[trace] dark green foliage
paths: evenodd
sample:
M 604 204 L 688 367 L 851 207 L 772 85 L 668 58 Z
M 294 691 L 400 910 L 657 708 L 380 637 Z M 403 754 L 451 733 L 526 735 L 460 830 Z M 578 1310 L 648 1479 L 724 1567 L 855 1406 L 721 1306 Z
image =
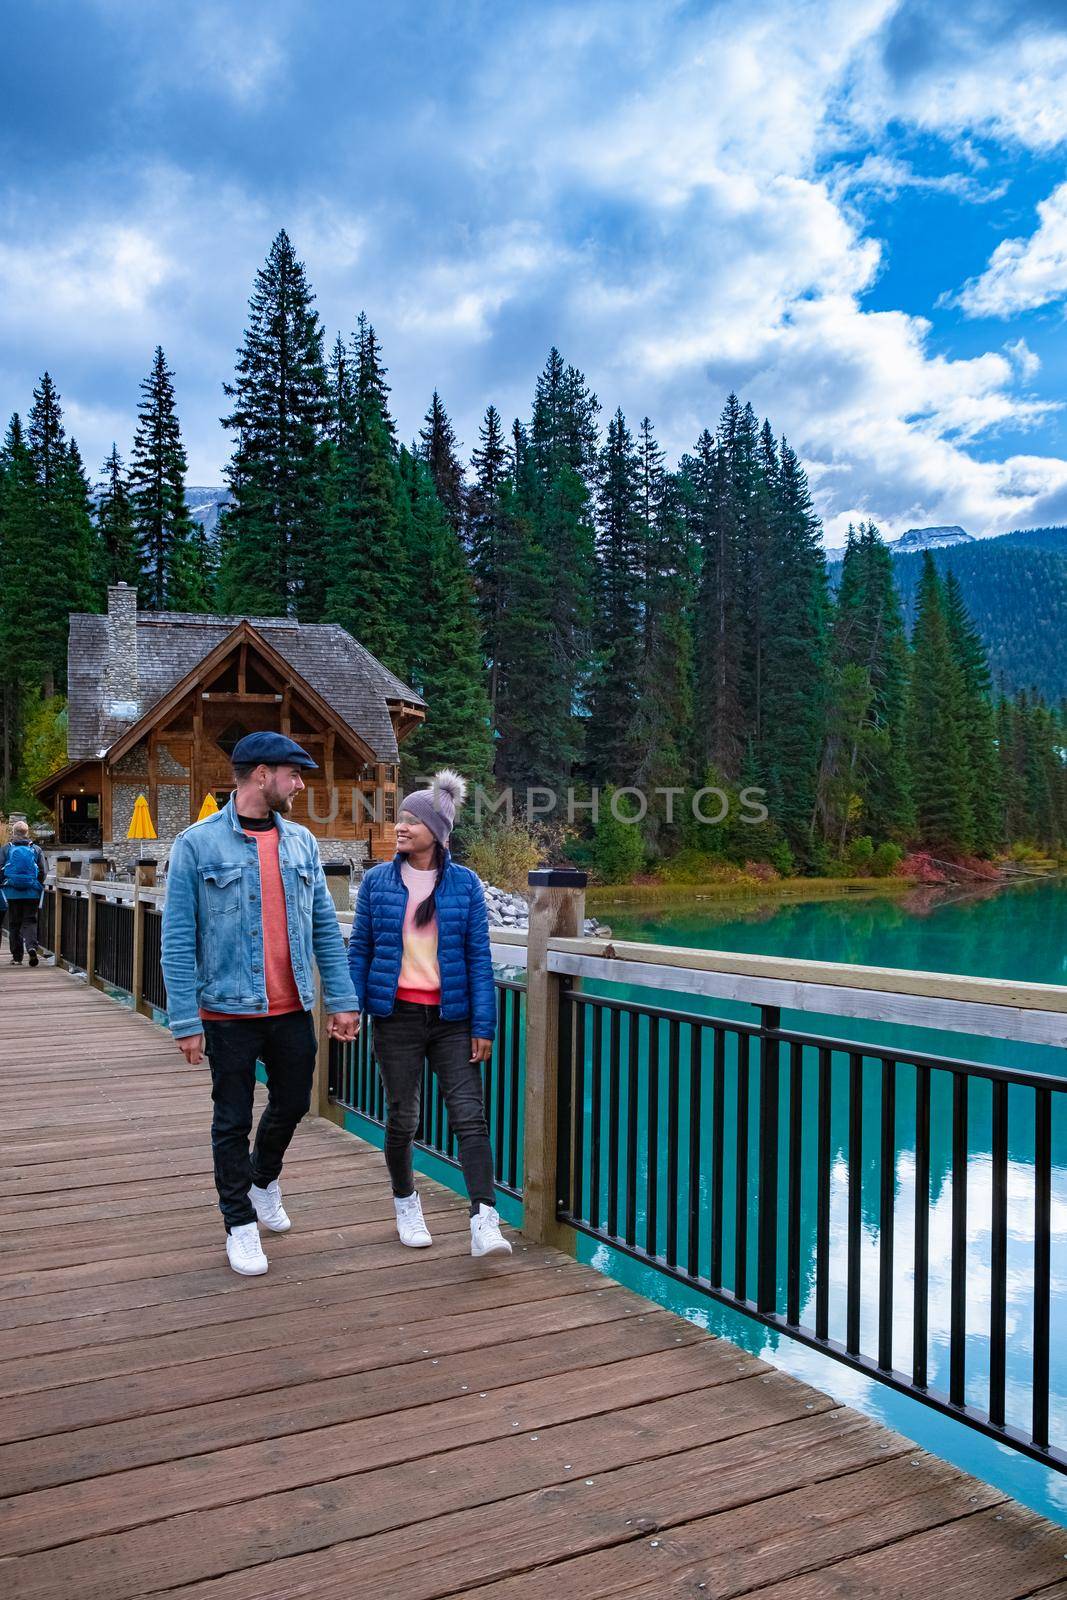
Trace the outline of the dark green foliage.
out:
M 910 743 L 912 784 L 917 841 L 933 850 L 969 850 L 974 842 L 974 818 L 970 800 L 971 788 L 966 734 L 963 726 L 964 694 L 963 676 L 954 653 L 945 603 L 944 589 L 929 551 L 925 554 L 914 632 L 910 692 Z
M 13 613 L 25 636 L 28 659 L 23 681 L 40 680 L 46 693 L 65 685 L 68 617 L 72 611 L 94 610 L 101 597 L 93 578 L 98 567 L 85 478 L 77 448 L 67 443 L 58 396 L 47 372 L 35 392 L 25 435 L 37 491 L 30 520 L 22 526 L 29 543 L 23 553 L 11 548 L 10 561 L 26 564 L 20 581 L 25 587 L 25 603 Z
M 265 265 L 257 275 L 249 307 L 249 322 L 237 360 L 234 383 L 224 386 L 233 408 L 223 422 L 236 435 L 236 446 L 227 474 L 234 500 L 223 524 L 220 599 L 224 609 L 262 614 L 296 614 L 307 619 L 321 616 L 324 599 L 323 544 L 327 501 L 329 396 L 323 356 L 323 334 L 303 265 L 298 259 L 284 230 L 275 238 Z
M 454 529 L 459 530 L 463 523 L 465 492 L 463 469 L 458 458 L 455 433 L 436 389 L 420 432 L 421 455 L 428 468 L 439 499 L 450 519 Z
M 508 597 L 504 578 L 509 542 L 514 538 L 515 526 L 505 509 L 505 499 L 514 498 L 508 453 L 498 411 L 491 404 L 487 409 L 479 434 L 479 444 L 471 458 L 476 479 L 467 499 L 466 540 L 477 599 L 484 653 L 489 672 L 490 725 L 495 739 L 498 684 Z
M 634 765 L 633 733 L 639 698 L 643 655 L 642 629 L 648 524 L 641 511 L 641 465 L 623 413 L 619 409 L 610 421 L 601 460 L 599 481 L 590 711 L 584 763 L 589 773 L 618 784 L 631 783 Z
M 489 777 L 492 759 L 489 712 L 474 590 L 463 547 L 439 498 L 426 465 L 401 448 L 398 467 L 401 484 L 408 501 L 415 558 L 411 577 L 415 599 L 410 633 L 407 678 L 427 702 L 431 712 L 425 724 L 406 743 L 402 752 L 406 772 L 424 778 L 445 764 L 456 767 L 474 782 L 485 782 Z
M 611 787 L 600 795 L 597 820 L 594 826 L 592 845 L 592 863 L 599 878 L 606 883 L 624 882 L 641 868 L 644 852 L 641 828 L 637 819 L 639 807 L 633 797 L 620 793 Z
M 330 491 L 323 619 L 341 624 L 391 670 L 403 675 L 407 657 L 408 619 L 415 601 L 409 587 L 409 573 L 422 558 L 411 530 L 407 498 L 399 476 L 392 421 L 387 410 L 388 388 L 378 340 L 365 315 L 360 316 L 355 342 L 355 368 L 346 412 L 343 442 L 333 450 Z
M 995 717 L 991 699 L 991 680 L 985 651 L 974 625 L 965 608 L 961 590 L 956 574 L 949 569 L 944 582 L 944 598 L 950 645 L 960 678 L 960 725 L 965 746 L 969 804 L 973 826 L 973 846 L 977 854 L 987 857 L 992 855 L 1003 841 L 1003 805 L 1000 790 L 1000 766 L 996 743 Z
M 173 376 L 161 347 L 156 348 L 150 373 L 141 383 L 141 399 L 131 461 L 129 485 L 133 527 L 139 558 L 142 603 L 154 610 L 207 611 L 211 578 L 206 551 L 189 516 L 185 499 L 186 456 L 176 410 Z
M 931 552 L 940 573 L 955 573 L 964 603 L 986 651 L 993 683 L 1010 694 L 1021 688 L 1036 688 L 1051 704 L 1067 697 L 1067 652 L 1060 641 L 1067 635 L 1067 531 L 1055 528 L 1009 535 Z M 922 557 L 920 552 L 894 557 L 894 571 L 909 626 L 913 621 Z M 832 579 L 839 577 L 840 565 L 830 570 Z
M 893 578 L 893 560 L 872 522 L 850 529 L 832 631 L 827 692 L 828 724 L 817 790 L 816 819 L 823 837 L 842 853 L 850 832 L 863 832 L 884 840 L 905 833 L 911 821 L 906 740 L 908 661 L 900 605 Z
M 768 793 L 768 807 L 796 853 L 806 849 L 815 802 L 819 759 L 825 732 L 829 629 L 827 580 L 818 520 L 815 516 L 805 474 L 794 451 L 783 438 L 779 448 L 771 521 L 767 583 L 768 644 L 762 670 L 762 746 L 759 765 Z
M 101 469 L 102 479 L 96 510 L 96 524 L 101 546 L 103 582 L 108 585 L 124 582 L 133 587 L 138 586 L 140 566 L 129 481 L 115 443 Z

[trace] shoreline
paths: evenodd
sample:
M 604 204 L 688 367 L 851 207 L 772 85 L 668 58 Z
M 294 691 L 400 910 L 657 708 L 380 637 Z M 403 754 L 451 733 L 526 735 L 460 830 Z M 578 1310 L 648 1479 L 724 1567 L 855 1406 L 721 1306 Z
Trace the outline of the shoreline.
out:
M 779 879 L 764 883 L 755 881 L 684 884 L 625 884 L 590 886 L 586 889 L 586 908 L 591 912 L 605 911 L 612 906 L 658 906 L 683 901 L 719 899 L 726 900 L 815 900 L 838 895 L 852 897 L 865 894 L 886 895 L 905 893 L 920 885 L 917 878 L 892 876 L 881 879 L 852 877 Z

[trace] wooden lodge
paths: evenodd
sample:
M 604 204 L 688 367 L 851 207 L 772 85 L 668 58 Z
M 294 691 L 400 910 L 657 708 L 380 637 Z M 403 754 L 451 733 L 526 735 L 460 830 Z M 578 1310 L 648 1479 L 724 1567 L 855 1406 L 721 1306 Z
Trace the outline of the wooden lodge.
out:
M 54 811 L 59 849 L 98 849 L 120 865 L 138 851 L 126 838 L 137 796 L 144 793 L 163 855 L 175 835 L 196 819 L 207 795 L 224 805 L 231 790 L 230 753 L 241 736 L 255 730 L 280 730 L 297 740 L 319 763 L 293 807 L 293 817 L 316 833 L 324 860 L 358 865 L 394 854 L 399 746 L 426 716 L 424 701 L 337 624 L 303 624 L 289 618 L 261 618 L 138 611 L 136 591 L 122 583 L 109 589 L 107 615 L 72 614 L 68 650 L 68 764 L 39 786 L 36 794 Z

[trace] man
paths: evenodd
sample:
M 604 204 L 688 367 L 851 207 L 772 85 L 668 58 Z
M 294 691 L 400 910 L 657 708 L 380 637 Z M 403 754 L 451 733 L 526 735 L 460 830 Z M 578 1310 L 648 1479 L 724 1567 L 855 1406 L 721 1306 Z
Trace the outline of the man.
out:
M 24 951 L 28 952 L 29 966 L 35 968 L 39 963 L 37 940 L 37 917 L 44 890 L 47 867 L 43 852 L 31 838 L 27 821 L 17 820 L 10 825 L 11 841 L 0 848 L 0 888 L 7 906 L 10 958 L 13 965 L 22 965 Z
M 162 960 L 171 1030 L 186 1061 L 196 1065 L 207 1055 L 212 1076 L 214 1177 L 227 1232 L 226 1253 L 233 1271 L 254 1276 L 268 1270 L 257 1223 L 279 1233 L 292 1226 L 282 1204 L 279 1180 L 283 1158 L 298 1123 L 309 1109 L 317 1044 L 310 1012 L 314 1002 L 313 955 L 320 972 L 331 1038 L 352 1039 L 359 1023 L 344 947 L 313 834 L 288 819 L 294 796 L 304 788 L 302 773 L 317 765 L 305 750 L 282 733 L 260 732 L 239 739 L 231 755 L 236 786 L 226 807 L 178 835 L 170 855 L 162 935 Z M 257 1060 L 264 1061 L 269 1099 L 249 1152 Z

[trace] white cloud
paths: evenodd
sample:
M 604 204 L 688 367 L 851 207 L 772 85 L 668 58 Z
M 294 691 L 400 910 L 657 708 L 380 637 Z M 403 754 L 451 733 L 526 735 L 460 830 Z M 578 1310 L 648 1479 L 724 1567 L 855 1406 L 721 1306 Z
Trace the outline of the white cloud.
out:
M 1039 226 L 1030 237 L 1003 240 L 994 251 L 985 272 L 967 283 L 957 297 L 958 303 L 967 315 L 1004 317 L 1067 298 L 1067 182 L 1063 182 L 1037 208 Z
M 1024 338 L 1020 337 L 1015 340 L 1005 343 L 1004 349 L 1023 379 L 1028 379 L 1036 375 L 1042 365 L 1039 357 L 1029 346 Z

